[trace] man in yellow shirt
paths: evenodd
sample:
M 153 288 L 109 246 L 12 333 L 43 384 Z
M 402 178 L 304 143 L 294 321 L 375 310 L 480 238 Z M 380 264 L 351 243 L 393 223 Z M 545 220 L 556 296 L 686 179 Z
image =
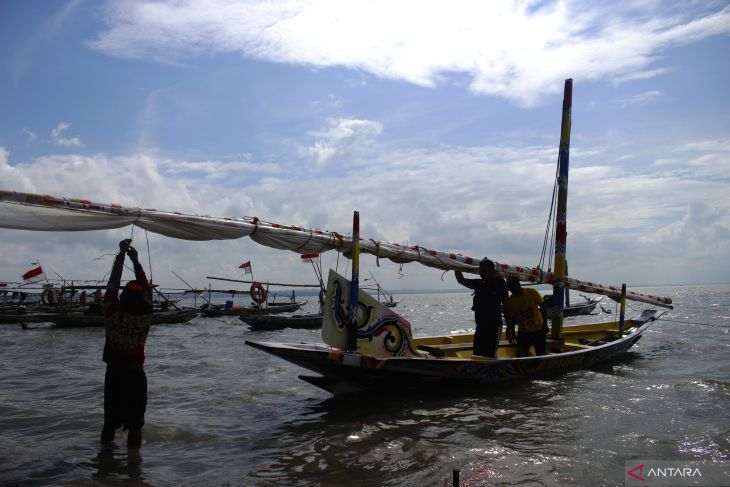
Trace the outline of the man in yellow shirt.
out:
M 510 292 L 505 304 L 505 308 L 507 320 L 507 333 L 509 338 L 513 339 L 515 332 L 515 328 L 517 324 L 517 357 L 523 357 L 528 356 L 530 347 L 534 346 L 536 355 L 544 355 L 546 348 L 546 337 L 543 325 L 543 319 L 539 308 L 544 299 L 535 288 L 522 288 L 519 278 L 510 276 L 507 280 L 507 287 Z

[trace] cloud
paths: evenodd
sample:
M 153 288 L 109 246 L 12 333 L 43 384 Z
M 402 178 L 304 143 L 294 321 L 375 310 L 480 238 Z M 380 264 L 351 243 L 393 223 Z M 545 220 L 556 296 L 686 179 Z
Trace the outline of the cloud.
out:
M 29 129 L 27 128 L 23 128 L 23 132 L 25 133 L 28 138 L 29 141 L 32 142 L 36 140 L 37 138 L 37 134 Z
M 354 209 L 361 213 L 362 236 L 476 256 L 488 255 L 498 261 L 519 265 L 537 265 L 552 192 L 557 147 L 549 146 L 441 146 L 429 149 L 398 149 L 369 155 L 368 164 L 342 171 L 326 170 L 289 177 L 294 165 L 259 166 L 246 154 L 222 160 L 193 161 L 143 153 L 120 157 L 61 154 L 12 164 L 7 150 L 0 147 L 0 179 L 5 189 L 215 216 L 257 216 L 263 220 L 348 233 Z M 568 247 L 571 275 L 608 284 L 636 284 L 727 281 L 720 262 L 730 260 L 730 194 L 727 189 L 730 160 L 726 140 L 687 140 L 656 152 L 656 158 L 677 159 L 670 165 L 653 165 L 638 154 L 626 168 L 597 162 L 610 156 L 611 147 L 574 147 L 568 208 Z M 163 284 L 175 283 L 168 270 L 185 271 L 185 277 L 201 287 L 204 275 L 232 275 L 241 260 L 253 259 L 259 268 L 267 268 L 267 279 L 298 283 L 301 275 L 289 275 L 298 258 L 295 254 L 268 249 L 246 239 L 230 242 L 190 243 L 149 234 L 153 262 Z M 40 239 L 28 239 L 28 232 L 3 230 L 4 252 L 0 253 L 0 268 L 23 273 L 14 260 L 36 255 L 56 264 L 58 273 L 79 278 L 88 266 L 87 257 L 102 255 L 131 232 L 128 228 L 115 231 L 78 234 L 46 234 Z M 383 261 L 377 277 L 386 287 L 443 288 L 452 286 L 435 278 L 432 270 L 415 265 L 405 267 L 405 279 L 397 280 L 397 266 Z M 340 141 L 358 140 L 361 128 L 366 145 L 381 129 L 373 121 L 337 120 L 317 136 L 336 147 Z M 242 173 L 247 177 L 241 184 L 222 184 Z M 375 269 L 374 260 L 364 256 L 364 265 Z M 108 269 L 89 267 L 102 276 Z M 690 161 L 693 170 L 679 171 Z M 333 253 L 325 265 L 335 265 Z M 135 238 L 141 240 L 143 235 L 138 229 Z
M 639 80 L 643 80 L 653 78 L 668 72 L 672 69 L 669 68 L 659 68 L 647 70 L 631 72 L 623 76 L 617 76 L 613 78 L 616 83 L 622 83 L 630 81 Z
M 629 98 L 626 98 L 618 101 L 621 107 L 638 106 L 643 106 L 654 101 L 663 95 L 659 90 L 652 90 L 646 92 L 635 95 Z
M 564 78 L 575 77 L 586 80 L 608 79 L 620 82 L 657 76 L 668 68 L 655 66 L 662 50 L 730 33 L 730 6 L 718 11 L 691 6 L 682 11 L 680 3 L 670 8 L 663 2 L 605 4 L 582 0 L 538 3 L 506 1 L 419 2 L 417 13 L 409 2 L 283 1 L 279 2 L 218 0 L 168 3 L 130 0 L 111 3 L 106 12 L 107 29 L 88 45 L 111 56 L 181 65 L 195 57 L 236 52 L 248 58 L 281 63 L 310 65 L 319 68 L 341 66 L 382 78 L 400 80 L 430 88 L 457 76 L 467 76 L 471 92 L 503 97 L 523 106 L 535 105 L 549 95 L 560 91 Z
M 683 144 L 670 150 L 666 157 L 658 158 L 652 165 L 664 171 L 672 171 L 676 176 L 694 180 L 702 178 L 710 180 L 727 182 L 730 174 L 730 139 L 709 139 Z
M 310 134 L 318 137 L 313 146 L 307 149 L 312 162 L 317 166 L 324 166 L 336 160 L 357 155 L 377 137 L 383 130 L 382 124 L 373 121 L 353 119 L 330 120 L 330 128 L 324 132 L 314 132 Z
M 51 137 L 54 143 L 58 145 L 65 146 L 83 147 L 83 144 L 79 137 L 66 138 L 61 135 L 72 126 L 65 122 L 60 122 L 51 132 Z

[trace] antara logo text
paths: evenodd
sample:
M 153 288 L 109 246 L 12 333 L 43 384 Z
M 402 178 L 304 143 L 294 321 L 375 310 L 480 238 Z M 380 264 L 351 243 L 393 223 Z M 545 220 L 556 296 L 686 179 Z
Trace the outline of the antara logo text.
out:
M 701 477 L 702 475 L 698 468 L 684 467 L 649 467 L 644 464 L 638 466 L 627 471 L 628 475 L 641 481 L 649 480 L 653 478 L 657 479 L 664 478 L 673 478 L 677 477 L 681 478 L 694 477 Z M 646 474 L 644 472 L 646 468 Z

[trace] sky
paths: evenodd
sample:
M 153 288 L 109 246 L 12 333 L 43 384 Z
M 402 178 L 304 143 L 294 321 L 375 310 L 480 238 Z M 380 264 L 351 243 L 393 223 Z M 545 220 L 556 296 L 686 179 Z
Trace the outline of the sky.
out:
M 654 286 L 730 282 L 730 1 L 399 1 L 165 1 L 3 0 L 0 7 L 0 189 L 189 213 L 242 217 L 349 233 L 354 210 L 360 211 L 362 237 L 484 257 L 513 265 L 536 266 L 540 260 L 557 162 L 564 79 L 574 79 L 567 219 L 569 275 L 607 285 Z M 120 239 L 132 237 L 155 281 L 167 287 L 187 287 L 173 272 L 193 286 L 208 287 L 206 276 L 244 278 L 238 264 L 251 260 L 255 279 L 291 283 L 316 283 L 314 272 L 293 253 L 261 247 L 249 239 L 212 242 L 181 241 L 129 228 L 91 232 L 37 232 L 0 229 L 0 281 L 16 281 L 38 261 L 50 278 L 104 279 Z M 400 265 L 363 255 L 361 277 L 373 276 L 388 289 L 456 289 L 454 276 L 416 264 Z M 332 252 L 322 255 L 323 266 L 348 271 L 346 259 Z

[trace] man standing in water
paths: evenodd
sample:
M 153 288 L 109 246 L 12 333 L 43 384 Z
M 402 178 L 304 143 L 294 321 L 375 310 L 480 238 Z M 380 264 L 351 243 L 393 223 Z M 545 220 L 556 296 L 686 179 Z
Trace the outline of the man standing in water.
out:
M 107 364 L 104 389 L 104 424 L 101 435 L 102 442 L 111 442 L 114 438 L 116 429 L 123 425 L 125 430 L 129 430 L 127 444 L 129 448 L 140 448 L 142 441 L 141 429 L 144 424 L 147 398 L 147 381 L 143 366 L 145 357 L 144 347 L 152 319 L 153 306 L 150 286 L 138 258 L 137 250 L 130 246 L 132 240 L 128 239 L 119 243 L 120 250 L 115 259 L 104 297 L 103 305 L 105 318 L 106 338 L 103 359 Z M 126 253 L 134 265 L 135 280 L 128 282 L 118 298 L 118 293 Z
M 507 288 L 504 279 L 496 273 L 494 261 L 484 258 L 479 265 L 480 279 L 465 279 L 461 271 L 455 271 L 456 280 L 462 285 L 474 290 L 473 304 L 472 309 L 475 313 L 476 330 L 474 335 L 473 354 L 495 358 L 501 334 L 503 321 L 503 303 L 507 296 Z

